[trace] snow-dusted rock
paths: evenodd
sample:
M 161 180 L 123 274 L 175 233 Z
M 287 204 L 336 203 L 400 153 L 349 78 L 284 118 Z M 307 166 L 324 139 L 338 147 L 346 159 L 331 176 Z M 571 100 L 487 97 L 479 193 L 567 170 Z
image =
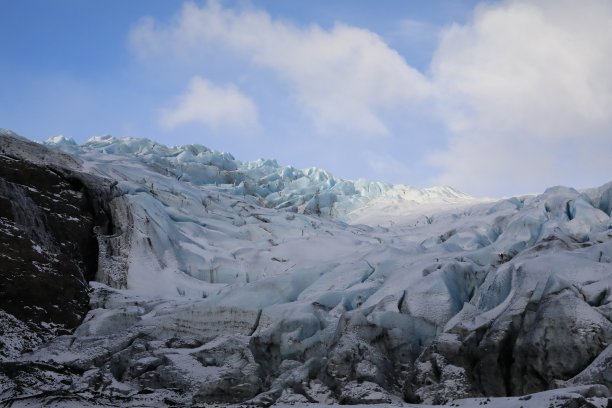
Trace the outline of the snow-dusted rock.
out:
M 80 171 L 78 160 L 33 142 L 0 132 L 0 324 L 1 328 L 0 359 L 13 358 L 36 347 L 45 340 L 73 329 L 79 324 L 88 307 L 88 281 L 94 278 L 98 264 L 98 244 L 94 230 L 105 231 L 109 228 L 107 208 L 111 195 L 107 181 Z
M 367 381 L 359 383 L 355 381 L 352 381 L 345 385 L 342 390 L 340 398 L 340 403 L 353 405 L 356 404 L 373 404 L 390 403 L 391 399 L 387 391 L 378 385 Z

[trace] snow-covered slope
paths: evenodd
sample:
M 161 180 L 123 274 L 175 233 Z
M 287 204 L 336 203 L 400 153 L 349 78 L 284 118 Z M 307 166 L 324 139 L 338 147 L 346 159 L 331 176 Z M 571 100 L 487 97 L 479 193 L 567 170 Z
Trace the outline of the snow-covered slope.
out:
M 80 156 L 91 162 L 127 159 L 132 164 L 135 159 L 154 171 L 199 186 L 215 184 L 223 192 L 236 195 L 251 195 L 257 197 L 262 206 L 290 211 L 317 215 L 353 223 L 374 224 L 378 221 L 385 222 L 396 221 L 404 215 L 415 215 L 425 204 L 429 213 L 435 208 L 454 208 L 473 202 L 474 198 L 447 186 L 418 189 L 407 186 L 360 180 L 355 181 L 339 179 L 323 169 L 311 168 L 300 170 L 290 166 L 279 166 L 275 160 L 259 160 L 252 162 L 242 162 L 227 153 L 213 151 L 201 145 L 192 145 L 168 147 L 146 139 L 118 138 L 107 136 L 94 137 L 78 147 L 72 139 L 59 136 L 48 139 L 46 144 Z M 103 166 L 98 166 L 99 172 L 104 172 Z
M 595 383 L 599 386 L 574 388 L 519 401 L 527 406 L 573 392 L 570 401 L 586 400 L 604 407 L 612 379 L 609 346 L 612 339 L 612 184 L 582 193 L 570 188 L 554 187 L 539 196 L 522 197 L 493 202 L 478 202 L 449 188 L 417 190 L 402 186 L 338 180 L 321 169 L 298 170 L 268 161 L 241 163 L 228 154 L 212 152 L 201 146 L 169 148 L 144 140 L 98 137 L 80 146 L 60 137 L 49 141 L 49 146 L 75 155 L 83 171 L 112 180 L 113 235 L 100 234 L 100 265 L 92 296 L 92 309 L 78 330 L 20 358 L 22 363 L 40 366 L 37 389 L 45 389 L 44 374 L 61 380 L 60 392 L 77 394 L 81 402 L 120 401 L 122 406 L 249 402 L 260 405 L 295 403 L 373 403 L 407 401 L 441 403 L 464 397 L 520 395 L 555 388 Z M 3 398 L 12 398 L 29 377 L 18 370 L 1 391 Z M 498 401 L 500 406 L 512 406 L 516 399 Z M 469 407 L 484 400 L 456 402 Z M 381 210 L 393 216 L 376 219 Z

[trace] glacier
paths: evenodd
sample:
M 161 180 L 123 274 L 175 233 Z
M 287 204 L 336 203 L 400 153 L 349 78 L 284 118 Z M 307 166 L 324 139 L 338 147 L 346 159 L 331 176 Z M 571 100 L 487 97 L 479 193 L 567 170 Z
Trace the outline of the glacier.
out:
M 539 195 L 494 200 L 473 198 L 446 186 L 421 189 L 375 182 L 342 180 L 317 167 L 301 170 L 269 160 L 245 162 L 198 145 L 168 147 L 149 140 L 97 136 L 80 145 L 59 135 L 38 146 L 45 151 L 45 164 L 69 168 L 100 180 L 113 228 L 96 229 L 99 251 L 95 281 L 90 282 L 90 310 L 77 328 L 0 362 L 14 369 L 0 371 L 0 400 L 16 404 L 55 402 L 84 406 L 109 403 L 131 406 L 245 404 L 261 406 L 295 404 L 435 404 L 513 406 L 573 401 L 606 407 L 612 384 L 612 220 L 612 183 L 586 191 L 556 186 Z M 1 154 L 40 164 L 39 156 L 9 141 Z

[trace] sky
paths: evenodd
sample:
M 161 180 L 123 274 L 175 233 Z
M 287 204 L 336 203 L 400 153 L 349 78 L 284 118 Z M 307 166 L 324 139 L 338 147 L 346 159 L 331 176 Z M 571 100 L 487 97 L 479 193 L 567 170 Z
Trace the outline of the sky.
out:
M 365 179 L 423 187 L 446 184 L 476 196 L 507 196 L 541 191 L 550 186 L 594 187 L 612 180 L 612 2 L 608 0 L 508 0 L 488 1 L 456 0 L 320 0 L 298 1 L 277 0 L 193 1 L 149 0 L 0 0 L 0 126 L 37 141 L 61 134 L 82 142 L 95 135 L 145 137 L 169 145 L 196 144 L 231 153 L 242 161 L 274 157 L 279 163 L 301 168 L 318 166 L 344 179 Z

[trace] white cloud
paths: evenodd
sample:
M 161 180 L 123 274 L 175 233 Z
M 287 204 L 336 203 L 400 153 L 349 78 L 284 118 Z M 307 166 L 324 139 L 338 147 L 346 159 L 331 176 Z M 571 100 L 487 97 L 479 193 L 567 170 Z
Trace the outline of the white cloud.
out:
M 272 70 L 287 83 L 295 100 L 321 131 L 348 130 L 361 134 L 387 134 L 388 129 L 381 117 L 381 113 L 424 98 L 429 93 L 429 85 L 420 73 L 408 65 L 398 53 L 386 45 L 380 37 L 370 31 L 339 24 L 328 30 L 315 25 L 300 28 L 288 22 L 273 20 L 267 13 L 253 9 L 234 10 L 223 8 L 219 3 L 212 1 L 201 7 L 188 2 L 169 25 L 161 26 L 151 19 L 145 19 L 132 30 L 130 37 L 132 46 L 141 58 L 167 53 L 192 58 L 194 54 L 213 47 L 241 55 L 254 65 Z
M 434 182 L 452 185 L 474 194 L 488 195 L 511 191 L 538 191 L 551 184 L 595 184 L 609 179 L 608 158 L 612 152 L 612 74 L 612 3 L 605 0 L 584 0 L 578 3 L 572 0 L 508 0 L 478 6 L 470 23 L 448 27 L 441 32 L 428 72 L 423 74 L 407 64 L 405 59 L 373 32 L 339 23 L 327 30 L 317 25 L 299 26 L 287 21 L 273 19 L 266 12 L 249 7 L 230 9 L 213 0 L 202 6 L 187 2 L 171 22 L 163 25 L 150 18 L 142 20 L 130 33 L 132 49 L 144 60 L 157 57 L 169 60 L 189 61 L 204 72 L 207 61 L 216 56 L 245 62 L 243 72 L 257 76 L 262 68 L 280 78 L 294 101 L 321 133 L 352 137 L 346 150 L 367 149 L 353 136 L 392 134 L 400 129 L 397 117 L 417 118 L 424 106 L 432 106 L 423 124 L 434 116 L 448 127 L 450 134 L 445 146 L 433 146 L 439 138 L 413 143 L 424 151 L 437 150 L 428 163 L 436 165 L 440 173 Z M 166 110 L 161 121 L 169 128 L 194 120 L 212 125 L 253 122 L 258 118 L 253 103 L 234 87 L 217 88 L 206 82 L 190 87 L 174 109 Z M 402 28 L 416 38 L 421 34 L 431 39 L 433 27 L 406 19 Z M 366 164 L 376 173 L 390 173 L 397 151 L 389 151 L 386 161 L 372 160 Z M 389 138 L 384 146 L 399 146 Z M 406 135 L 414 140 L 428 136 Z
M 198 122 L 213 128 L 225 127 L 246 129 L 258 127 L 257 109 L 252 100 L 241 92 L 236 86 L 231 84 L 224 87 L 217 86 L 198 76 L 194 76 L 191 80 L 185 93 L 178 97 L 176 105 L 170 108 L 161 109 L 160 124 L 164 129 L 171 130 L 186 123 Z
M 472 23 L 464 26 L 455 25 L 444 31 L 431 65 L 431 77 L 442 117 L 448 124 L 454 135 L 446 151 L 438 153 L 433 159 L 444 171 L 439 181 L 482 193 L 493 190 L 504 184 L 512 183 L 525 189 L 540 189 L 549 184 L 576 182 L 580 179 L 596 179 L 598 173 L 608 172 L 606 168 L 592 165 L 592 160 L 602 154 L 612 155 L 612 75 L 612 3 L 605 1 L 527 1 L 518 0 L 477 7 Z

